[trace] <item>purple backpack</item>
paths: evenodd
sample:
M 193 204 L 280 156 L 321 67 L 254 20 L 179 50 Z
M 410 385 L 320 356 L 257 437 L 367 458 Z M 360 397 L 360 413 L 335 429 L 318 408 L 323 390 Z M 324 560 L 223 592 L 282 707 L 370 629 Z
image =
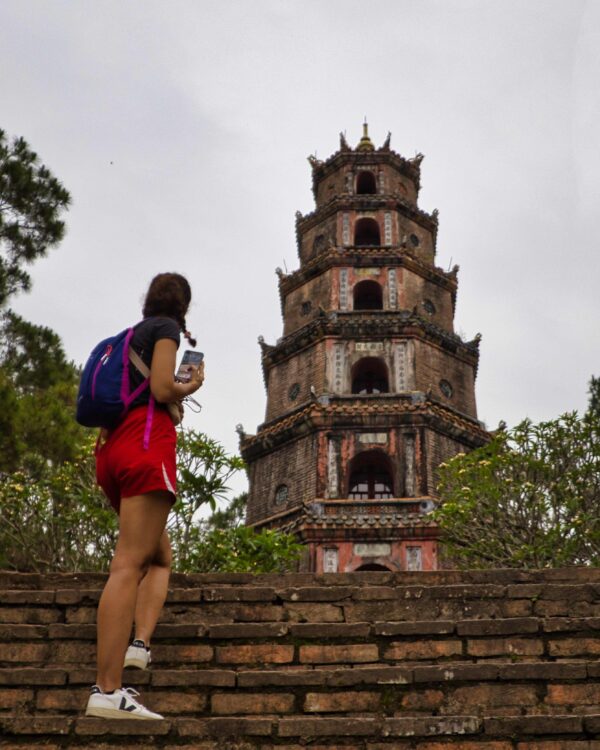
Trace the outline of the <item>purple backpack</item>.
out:
M 131 327 L 114 336 L 101 341 L 92 351 L 83 369 L 77 398 L 76 419 L 79 424 L 88 427 L 101 427 L 112 429 L 124 418 L 133 402 L 149 385 L 149 369 L 129 346 L 135 330 Z M 144 377 L 144 381 L 131 392 L 130 388 L 129 367 L 130 360 Z M 151 395 L 149 403 L 148 417 L 143 447 L 147 449 L 154 408 L 154 399 Z

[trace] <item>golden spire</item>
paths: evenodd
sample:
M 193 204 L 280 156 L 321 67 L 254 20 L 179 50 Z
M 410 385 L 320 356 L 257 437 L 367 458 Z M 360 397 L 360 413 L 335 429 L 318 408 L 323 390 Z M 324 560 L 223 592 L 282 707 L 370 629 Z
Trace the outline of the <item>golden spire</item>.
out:
M 363 135 L 356 149 L 358 151 L 374 151 L 374 146 L 370 139 L 368 132 L 368 124 L 365 116 L 365 120 L 363 124 Z

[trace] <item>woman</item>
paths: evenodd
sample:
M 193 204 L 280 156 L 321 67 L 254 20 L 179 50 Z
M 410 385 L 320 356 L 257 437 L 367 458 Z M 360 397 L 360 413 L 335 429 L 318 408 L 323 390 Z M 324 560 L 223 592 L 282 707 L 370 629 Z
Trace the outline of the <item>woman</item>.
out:
M 138 694 L 134 689 L 122 687 L 123 665 L 134 665 L 145 669 L 150 659 L 149 643 L 167 594 L 171 559 L 170 542 L 165 528 L 170 509 L 175 500 L 176 474 L 176 433 L 167 405 L 179 401 L 197 390 L 204 381 L 204 362 L 197 368 L 189 367 L 191 379 L 187 383 L 175 382 L 176 355 L 182 332 L 194 348 L 195 342 L 186 329 L 185 317 L 191 300 L 190 286 L 182 275 L 164 272 L 152 280 L 144 302 L 142 322 L 136 326 L 131 345 L 150 370 L 150 385 L 136 399 L 122 422 L 113 430 L 102 436 L 96 452 L 97 480 L 119 515 L 119 535 L 107 582 L 99 603 L 97 621 L 97 683 L 92 687 L 85 715 L 115 718 L 162 719 L 161 715 L 149 711 L 135 698 Z M 130 379 L 132 390 L 144 381 L 144 376 L 130 363 Z M 134 621 L 135 637 L 133 644 L 127 648 Z

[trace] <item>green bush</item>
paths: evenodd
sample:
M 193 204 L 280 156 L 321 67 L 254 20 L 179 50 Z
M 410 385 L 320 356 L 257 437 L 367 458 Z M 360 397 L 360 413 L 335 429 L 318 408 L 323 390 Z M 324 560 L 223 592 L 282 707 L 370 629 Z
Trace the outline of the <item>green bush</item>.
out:
M 582 419 L 575 413 L 566 414 L 557 419 L 536 424 L 526 419 L 510 431 L 497 433 L 489 444 L 468 454 L 460 454 L 439 467 L 439 491 L 442 503 L 433 516 L 440 526 L 442 541 L 452 560 L 462 567 L 491 567 L 541 568 L 574 565 L 600 565 L 600 417 L 591 410 Z

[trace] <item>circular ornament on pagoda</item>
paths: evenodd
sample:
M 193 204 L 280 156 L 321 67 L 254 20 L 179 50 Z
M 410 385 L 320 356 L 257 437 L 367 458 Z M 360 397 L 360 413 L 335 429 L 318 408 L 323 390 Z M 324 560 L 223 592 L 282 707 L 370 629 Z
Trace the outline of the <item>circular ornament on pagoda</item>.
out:
M 439 384 L 440 389 L 443 395 L 448 398 L 452 398 L 453 394 L 453 390 L 452 386 L 448 380 L 442 379 Z
M 281 484 L 276 487 L 274 497 L 274 501 L 277 506 L 283 504 L 287 501 L 289 494 L 289 490 L 287 484 Z
M 300 392 L 300 384 L 296 382 L 296 383 L 292 384 L 288 392 L 288 396 L 291 401 L 295 401 L 297 398 Z
M 436 312 L 436 308 L 434 304 L 431 300 L 427 299 L 425 299 L 422 304 L 424 309 L 427 314 L 431 316 L 435 314 Z
M 420 240 L 419 238 L 416 234 L 412 233 L 414 234 L 410 234 L 409 239 L 413 247 L 417 248 L 420 244 Z

